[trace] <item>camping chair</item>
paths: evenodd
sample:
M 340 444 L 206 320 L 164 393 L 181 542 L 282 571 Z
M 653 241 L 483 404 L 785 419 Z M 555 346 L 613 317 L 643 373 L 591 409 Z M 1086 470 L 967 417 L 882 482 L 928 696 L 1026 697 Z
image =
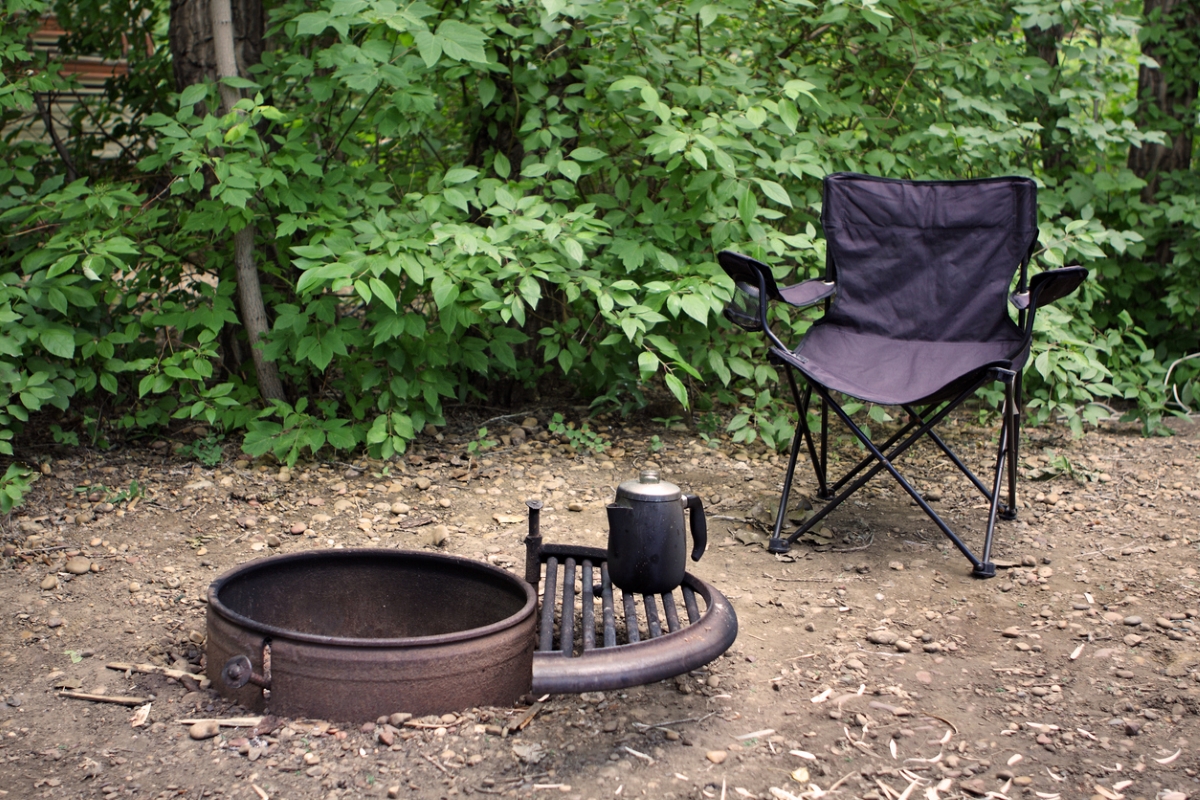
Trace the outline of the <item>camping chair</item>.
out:
M 995 576 L 991 555 L 996 518 L 1016 517 L 1017 460 L 1021 410 L 1021 371 L 1029 355 L 1035 309 L 1072 293 L 1088 275 L 1080 266 L 1041 272 L 1027 281 L 1027 267 L 1037 241 L 1036 185 L 1031 179 L 1016 177 L 954 181 L 911 181 L 838 172 L 825 178 L 821 219 L 827 243 L 826 277 L 779 288 L 768 265 L 729 250 L 717 258 L 737 287 L 724 315 L 743 329 L 766 333 L 771 362 L 783 366 L 799 415 L 769 550 L 780 554 L 874 476 L 886 470 L 972 564 L 975 577 Z M 990 503 L 983 553 L 978 558 L 896 468 L 897 460 L 922 436 L 932 441 Z M 1004 403 L 996 464 L 990 488 L 973 473 L 933 428 L 985 384 L 994 381 L 1003 383 Z M 816 473 L 819 499 L 829 501 L 785 539 L 781 537 L 800 448 L 806 448 Z M 834 398 L 835 392 L 870 403 L 901 406 L 909 417 L 884 443 L 876 445 Z M 831 486 L 827 480 L 828 412 L 831 408 L 870 454 Z M 812 324 L 795 348 L 788 347 L 768 325 L 768 303 L 773 300 L 799 308 L 824 303 L 824 315 Z M 821 400 L 819 452 L 808 422 L 809 404 L 814 390 Z M 1007 501 L 999 499 L 1007 463 Z M 1017 323 L 1008 316 L 1007 301 L 1017 308 Z M 804 393 L 799 392 L 794 372 L 804 378 Z M 1018 267 L 1017 291 L 1009 294 Z

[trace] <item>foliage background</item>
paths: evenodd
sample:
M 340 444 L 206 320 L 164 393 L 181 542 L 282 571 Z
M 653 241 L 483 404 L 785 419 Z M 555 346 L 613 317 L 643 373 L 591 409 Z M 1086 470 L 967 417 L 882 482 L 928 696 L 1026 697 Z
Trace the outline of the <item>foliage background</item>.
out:
M 790 424 L 773 369 L 762 362 L 762 345 L 719 316 L 731 288 L 714 259 L 726 247 L 768 260 L 785 281 L 821 274 L 820 181 L 830 171 L 853 170 L 894 177 L 1032 176 L 1040 182 L 1041 264 L 1085 263 L 1096 279 L 1043 315 L 1026 388 L 1034 421 L 1064 420 L 1077 430 L 1118 410 L 1161 431 L 1166 366 L 1196 349 L 1200 283 L 1200 184 L 1191 166 L 1200 29 L 1186 3 L 1105 0 L 959 3 L 948 0 L 741 0 L 650 3 L 637 0 L 478 0 L 441 6 L 385 0 L 321 0 L 268 3 L 262 62 L 229 82 L 244 95 L 235 112 L 222 116 L 215 86 L 198 83 L 175 92 L 165 0 L 3 1 L 0 48 L 0 452 L 36 414 L 61 442 L 151 433 L 178 420 L 197 420 L 243 438 L 245 451 L 293 461 L 304 452 L 360 448 L 388 458 L 454 404 L 509 404 L 541 386 L 558 385 L 599 406 L 637 408 L 664 390 L 697 409 L 725 411 L 734 438 L 785 447 Z M 257 231 L 255 253 L 271 324 L 265 352 L 281 372 L 289 401 L 261 402 L 239 319 L 231 235 L 249 224 Z M 74 52 L 127 58 L 130 72 L 72 109 L 72 124 L 52 145 L 36 103 L 64 103 L 74 87 L 60 65 Z M 1165 54 L 1163 72 L 1185 104 L 1159 112 L 1138 99 L 1139 68 L 1158 66 L 1142 50 Z M 1131 169 L 1131 151 L 1154 146 L 1187 136 L 1187 167 L 1145 175 Z M 53 11 L 70 31 L 54 57 L 29 46 L 38 16 Z M 1186 402 L 1192 401 L 1195 360 L 1173 370 Z M 802 333 L 808 320 L 780 314 L 780 322 Z M 118 158 L 97 158 L 104 143 L 119 145 Z

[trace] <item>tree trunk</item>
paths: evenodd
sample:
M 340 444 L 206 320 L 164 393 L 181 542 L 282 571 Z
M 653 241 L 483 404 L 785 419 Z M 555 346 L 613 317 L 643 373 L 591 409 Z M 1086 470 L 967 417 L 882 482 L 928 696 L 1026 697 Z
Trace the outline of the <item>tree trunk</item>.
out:
M 1137 124 L 1139 128 L 1164 130 L 1168 138 L 1165 144 L 1148 143 L 1130 149 L 1128 164 L 1132 171 L 1148 183 L 1141 193 L 1145 202 L 1155 202 L 1160 173 L 1189 170 L 1191 166 L 1197 95 L 1197 52 L 1200 47 L 1200 5 L 1194 0 L 1144 0 L 1144 25 L 1142 37 L 1142 53 L 1157 62 L 1158 69 L 1143 65 L 1139 67 Z
M 261 55 L 263 31 L 261 0 L 172 0 L 170 37 L 177 87 L 181 89 L 193 83 L 238 76 L 257 63 Z M 261 396 L 266 400 L 287 399 L 275 363 L 266 359 L 262 349 L 262 340 L 269 327 L 254 255 L 255 226 L 250 224 L 234 235 L 234 258 L 242 323 L 246 330 Z M 239 90 L 218 82 L 222 113 L 229 113 L 240 97 Z
M 177 92 L 190 85 L 216 79 L 216 56 L 214 46 L 211 5 L 209 0 L 170 0 L 169 41 Z M 260 62 L 265 31 L 261 0 L 232 0 L 230 5 L 234 34 L 234 55 L 238 74 L 247 75 L 249 68 Z
M 1063 144 L 1055 141 L 1057 123 L 1062 116 L 1060 108 L 1052 105 L 1047 101 L 1038 114 L 1038 122 L 1042 127 L 1039 135 L 1044 173 L 1055 175 L 1064 162 L 1066 153 Z M 1058 45 L 1064 34 L 1063 25 L 1055 25 L 1044 29 L 1035 26 L 1025 29 L 1026 47 L 1027 53 L 1037 56 L 1047 63 L 1052 72 L 1056 73 L 1059 66 Z

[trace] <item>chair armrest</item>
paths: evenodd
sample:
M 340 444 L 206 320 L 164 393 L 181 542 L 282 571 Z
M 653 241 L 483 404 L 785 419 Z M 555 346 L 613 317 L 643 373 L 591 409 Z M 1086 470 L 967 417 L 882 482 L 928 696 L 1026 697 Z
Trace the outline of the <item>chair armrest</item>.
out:
M 1043 272 L 1032 277 L 1027 292 L 1011 294 L 1010 300 L 1016 308 L 1023 310 L 1030 308 L 1036 309 L 1054 302 L 1069 295 L 1077 289 L 1088 276 L 1088 269 L 1078 266 L 1072 266 Z
M 778 291 L 782 300 L 795 307 L 804 307 L 818 303 L 836 294 L 837 287 L 835 282 L 821 279 L 813 279 L 782 288 Z

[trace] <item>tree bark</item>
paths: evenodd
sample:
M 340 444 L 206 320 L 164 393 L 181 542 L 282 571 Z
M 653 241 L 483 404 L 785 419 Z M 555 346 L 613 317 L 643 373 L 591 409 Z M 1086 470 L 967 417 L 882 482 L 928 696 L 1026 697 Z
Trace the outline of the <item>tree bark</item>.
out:
M 190 85 L 216 79 L 217 74 L 211 7 L 209 0 L 170 0 L 170 15 L 169 40 L 177 92 Z M 261 61 L 265 30 L 261 0 L 231 0 L 230 7 L 234 32 L 234 54 L 238 75 L 248 75 L 248 69 Z
M 1042 127 L 1039 135 L 1043 165 L 1043 169 L 1047 174 L 1054 175 L 1065 162 L 1066 152 L 1063 144 L 1055 141 L 1057 123 L 1062 115 L 1060 108 L 1050 105 L 1048 101 L 1038 115 L 1038 122 Z M 1056 73 L 1059 66 L 1058 45 L 1064 34 L 1063 25 L 1055 25 L 1045 29 L 1034 26 L 1025 30 L 1026 46 L 1027 53 L 1038 56 Z
M 217 80 L 223 114 L 228 114 L 241 96 L 238 90 L 223 83 L 219 79 L 244 75 L 261 57 L 264 28 L 261 0 L 171 0 L 171 19 L 169 35 L 177 87 L 179 91 L 194 83 Z M 267 400 L 287 400 L 276 364 L 265 357 L 261 344 L 269 326 L 254 254 L 255 225 L 249 224 L 234 235 L 234 257 L 241 320 L 246 331 L 261 396 Z
M 1145 202 L 1155 202 L 1161 172 L 1188 171 L 1191 167 L 1198 87 L 1196 53 L 1200 46 L 1200 4 L 1193 0 L 1144 0 L 1143 12 L 1145 28 L 1143 33 L 1142 54 L 1157 61 L 1157 69 L 1142 64 L 1139 69 L 1137 123 L 1139 128 L 1166 130 L 1166 144 L 1147 143 L 1130 149 L 1128 167 L 1147 183 L 1141 194 Z

